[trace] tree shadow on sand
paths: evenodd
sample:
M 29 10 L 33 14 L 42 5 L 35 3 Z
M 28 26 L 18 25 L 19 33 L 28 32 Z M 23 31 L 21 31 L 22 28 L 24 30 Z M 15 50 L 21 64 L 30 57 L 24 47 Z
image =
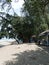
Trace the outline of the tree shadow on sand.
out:
M 4 47 L 6 45 L 1 45 L 0 43 L 0 48 Z
M 19 54 L 14 54 L 12 55 L 17 57 L 12 59 L 14 60 L 13 61 L 9 61 L 5 62 L 5 65 L 49 65 L 49 48 L 47 47 L 43 47 L 45 46 L 38 48 L 37 50 L 33 50 L 29 51 L 30 50 L 22 52 Z

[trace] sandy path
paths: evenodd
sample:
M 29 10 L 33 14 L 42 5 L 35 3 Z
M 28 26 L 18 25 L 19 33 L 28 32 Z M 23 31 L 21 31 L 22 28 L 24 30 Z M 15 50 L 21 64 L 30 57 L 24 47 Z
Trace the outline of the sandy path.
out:
M 32 63 L 33 62 L 33 64 L 20 64 L 18 63 L 18 64 L 13 64 L 13 65 L 44 65 L 43 62 L 41 61 L 42 63 L 39 62 L 39 64 L 38 63 L 39 60 L 42 60 L 43 58 L 44 62 L 46 62 L 49 63 L 49 61 L 47 62 L 47 60 L 49 60 L 49 52 L 47 50 L 44 50 L 42 47 L 40 47 L 34 44 L 31 44 L 31 45 L 30 44 L 20 44 L 20 45 L 8 45 L 8 46 L 4 46 L 4 47 L 0 48 L 0 65 L 5 65 L 5 63 L 6 61 L 13 61 L 13 62 L 18 61 L 21 62 L 21 60 L 22 60 L 22 63 L 23 63 L 23 59 L 25 60 L 26 63 L 28 63 L 29 61 L 28 59 L 30 59 L 32 57 L 34 58 L 30 61 Z M 6 65 L 12 65 L 12 64 L 7 63 Z M 46 59 L 46 57 L 47 57 L 47 60 L 44 60 L 44 58 Z M 39 52 L 36 52 L 37 50 L 39 50 Z M 32 51 L 32 52 L 29 52 L 29 51 Z M 47 54 L 44 56 L 44 54 Z M 26 52 L 25 54 L 24 52 Z M 20 57 L 20 59 L 18 59 Z M 38 57 L 38 59 L 36 57 Z M 15 58 L 17 58 L 16 60 Z M 26 62 L 26 60 L 28 61 Z M 35 60 L 37 61 L 35 62 Z M 35 52 L 33 53 L 33 52 Z M 21 55 L 21 54 L 23 54 Z M 19 57 L 18 56 L 19 55 Z M 38 55 L 36 56 L 36 55 Z M 25 58 L 25 57 L 27 57 Z M 24 58 L 22 59 L 22 58 Z M 36 63 L 34 64 L 34 63 Z M 41 52 L 42 51 L 42 52 Z M 27 53 L 27 54 L 26 53 Z M 21 56 L 21 57 L 20 57 Z M 43 56 L 43 57 L 42 56 Z M 48 57 L 47 57 L 48 56 Z M 37 63 L 37 64 L 36 64 Z M 48 65 L 48 64 L 47 64 Z

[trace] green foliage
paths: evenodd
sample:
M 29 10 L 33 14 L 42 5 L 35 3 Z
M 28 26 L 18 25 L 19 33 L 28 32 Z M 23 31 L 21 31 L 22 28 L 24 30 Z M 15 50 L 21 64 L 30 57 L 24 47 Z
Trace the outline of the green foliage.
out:
M 23 11 L 26 17 L 26 20 L 27 18 L 29 22 L 30 21 L 32 25 L 33 30 L 32 30 L 35 35 L 36 33 L 36 35 L 43 31 L 48 29 L 48 26 L 47 22 L 49 21 L 47 17 L 47 13 L 48 9 L 45 8 L 48 7 L 49 1 L 49 0 L 24 0 L 24 7 Z M 29 17 L 29 18 L 28 19 L 28 17 Z
M 36 36 L 40 34 L 38 33 L 40 33 L 48 29 L 49 29 L 49 17 L 48 16 L 49 12 L 47 8 L 48 8 L 49 0 L 24 0 L 24 6 L 23 4 L 24 7 L 22 11 L 22 13 L 23 11 L 25 16 L 24 17 L 20 17 L 16 15 L 12 16 L 8 14 L 7 13 L 5 19 L 3 16 L 2 19 L 2 24 L 1 22 L 2 25 L 1 32 L 5 32 L 3 33 L 5 34 L 1 33 L 1 34 L 7 37 L 12 38 L 10 37 L 15 38 L 17 34 L 18 36 L 19 34 L 24 36 L 22 37 L 25 38 L 29 39 L 32 35 L 36 35 Z M 7 0 L 7 2 L 11 2 L 11 0 Z M 0 36 L 1 36 L 1 35 L 0 34 Z
M 11 0 L 6 0 L 7 2 L 11 2 Z

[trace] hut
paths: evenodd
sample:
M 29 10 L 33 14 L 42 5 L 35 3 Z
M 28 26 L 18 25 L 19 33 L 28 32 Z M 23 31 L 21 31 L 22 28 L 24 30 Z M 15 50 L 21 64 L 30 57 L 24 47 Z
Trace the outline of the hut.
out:
M 39 38 L 41 38 L 42 37 L 41 41 L 44 41 L 46 43 L 43 45 L 49 45 L 49 30 L 47 30 L 39 34 Z

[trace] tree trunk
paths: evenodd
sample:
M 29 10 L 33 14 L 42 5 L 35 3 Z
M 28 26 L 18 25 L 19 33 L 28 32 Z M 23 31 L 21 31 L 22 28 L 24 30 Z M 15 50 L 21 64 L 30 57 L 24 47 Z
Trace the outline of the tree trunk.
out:
M 30 42 L 29 41 L 29 39 L 25 37 L 24 39 L 23 37 L 23 42 L 26 43 Z

